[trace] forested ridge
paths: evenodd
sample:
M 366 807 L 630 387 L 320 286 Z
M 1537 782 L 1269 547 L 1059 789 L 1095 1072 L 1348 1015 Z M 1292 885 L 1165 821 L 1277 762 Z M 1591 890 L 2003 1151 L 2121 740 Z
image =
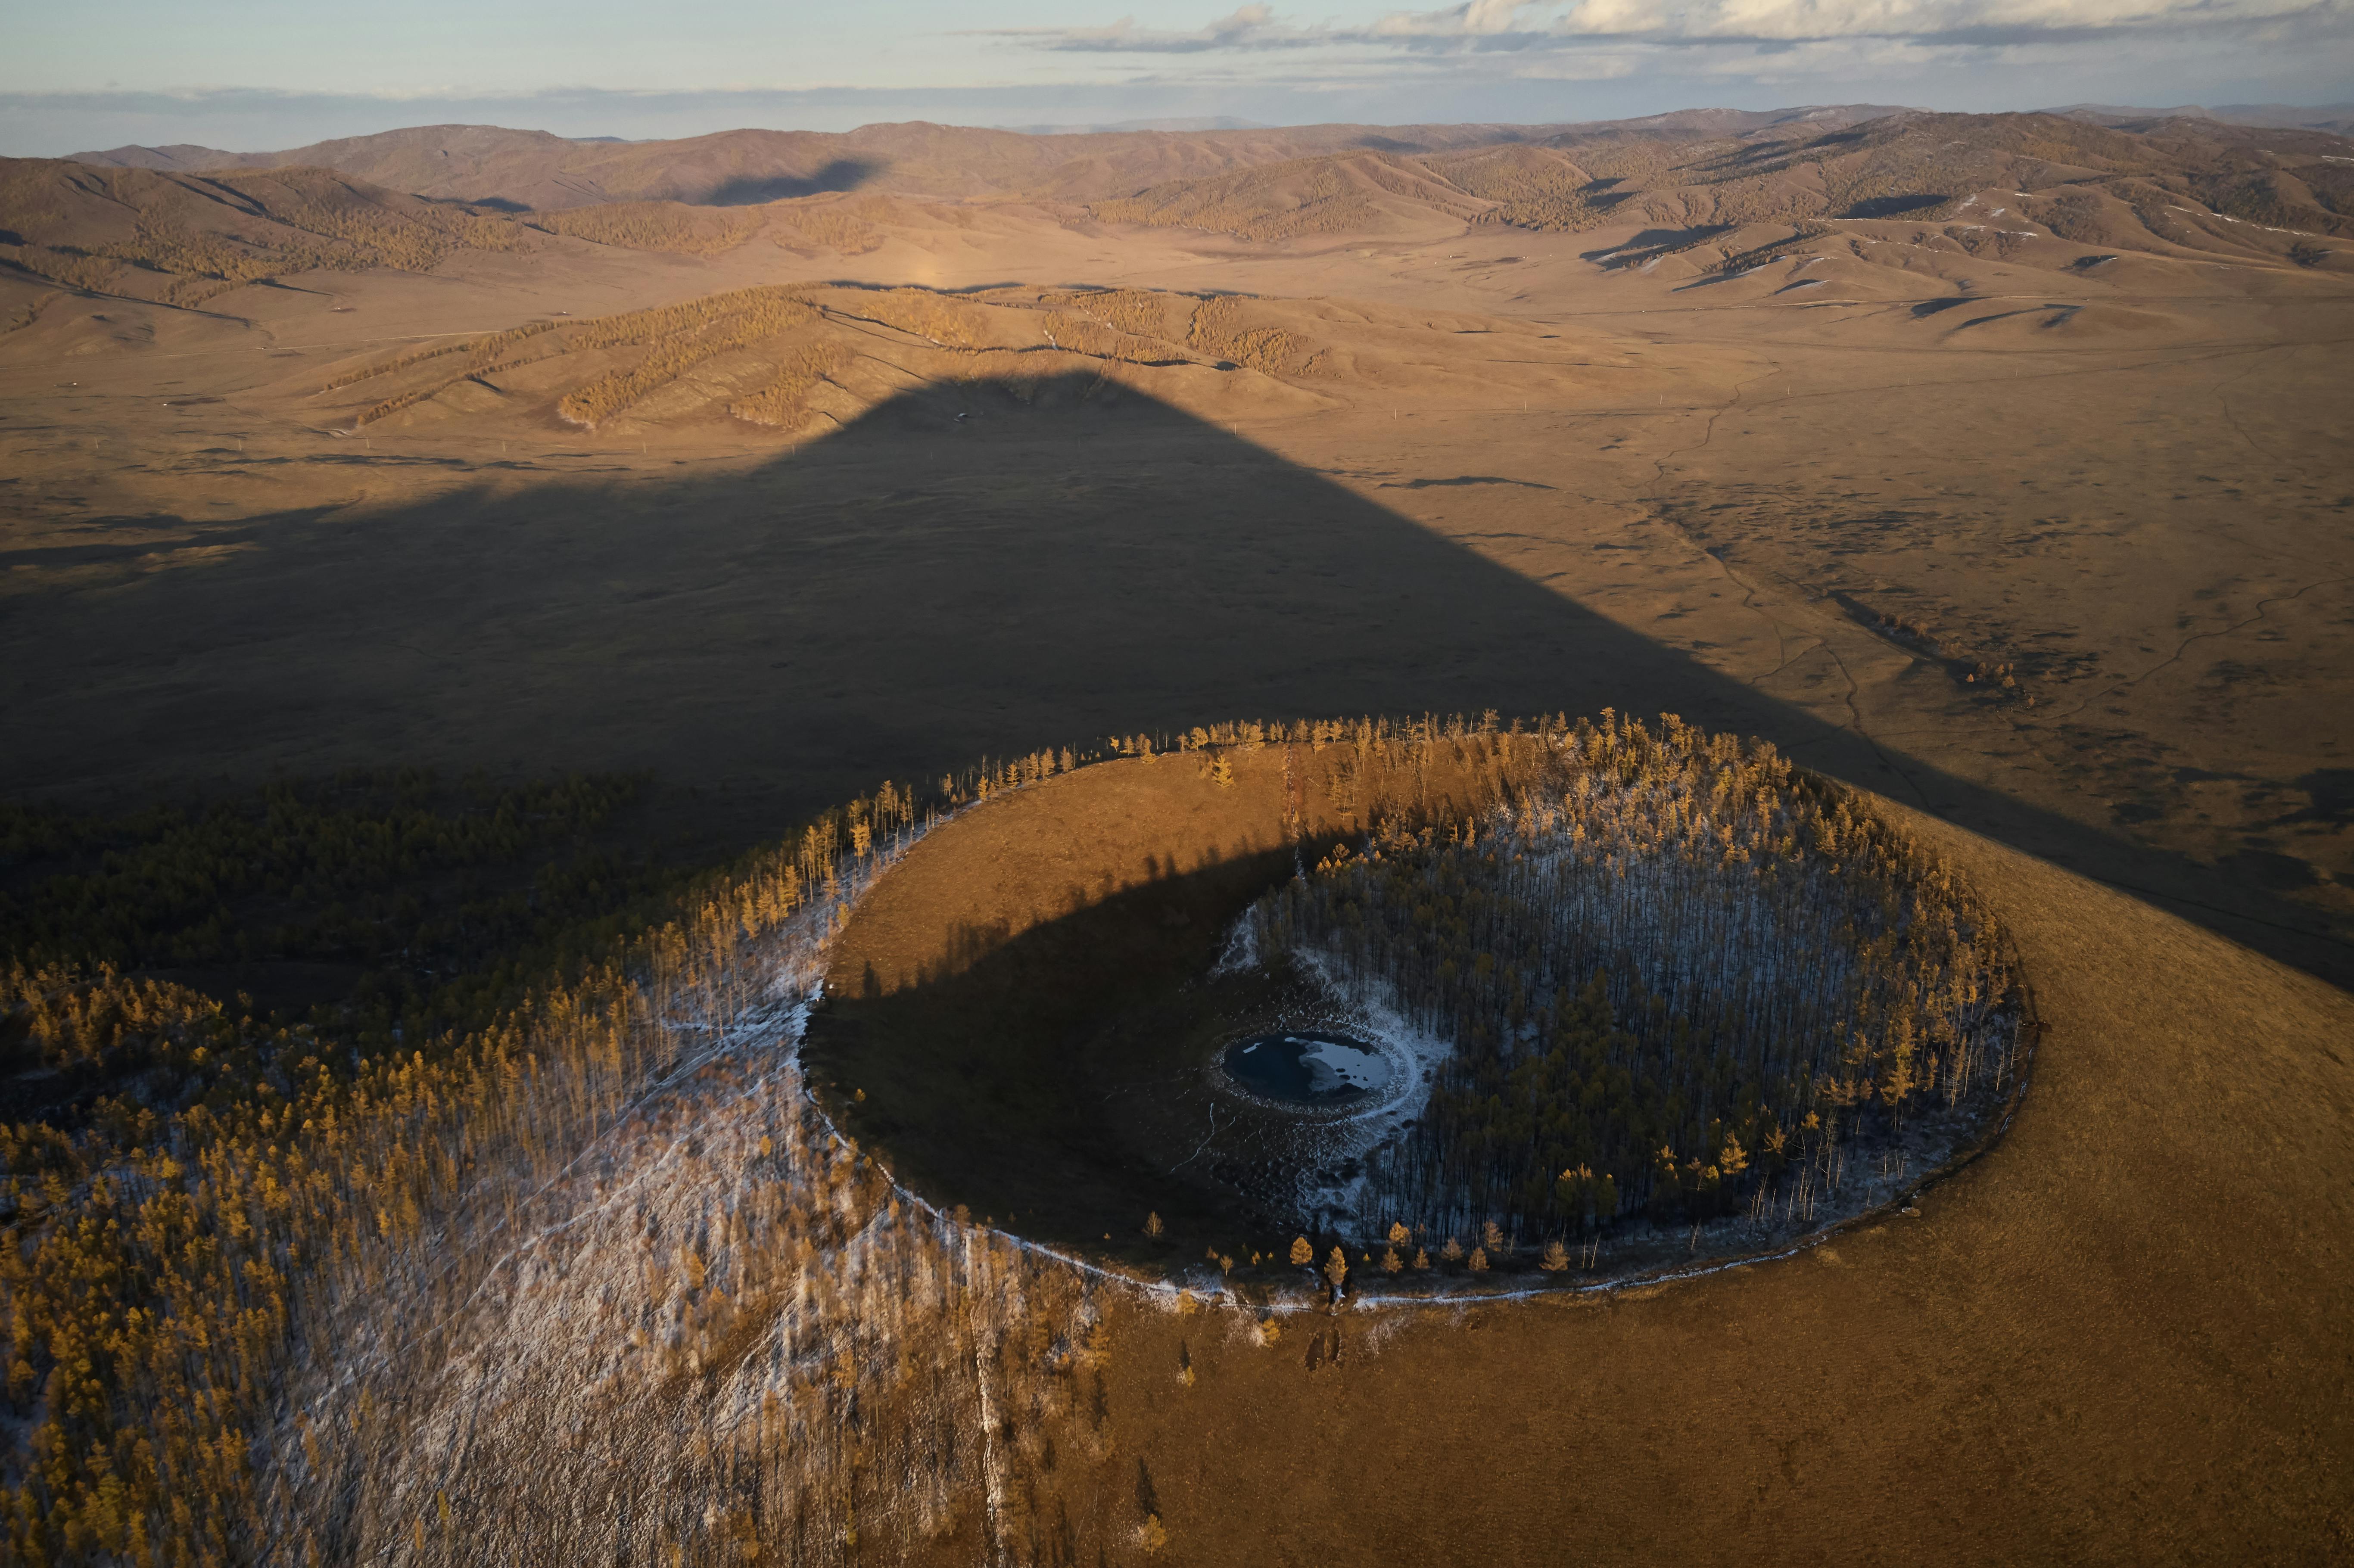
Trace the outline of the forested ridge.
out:
M 597 924 L 610 928 L 680 876 L 603 831 L 641 798 L 642 779 L 591 774 L 505 787 L 475 779 L 449 783 L 420 768 L 275 783 L 250 796 L 157 805 L 122 816 L 91 816 L 32 806 L 0 804 L 0 1004 L 17 1013 L 0 1042 L 39 1076 L 13 1097 L 17 1111 L 37 1097 L 47 1118 L 70 1118 L 92 1089 L 147 1065 L 137 1028 L 56 1024 L 48 1011 L 82 993 L 73 977 L 92 972 L 179 983 L 259 1015 L 275 1011 L 372 1045 L 450 1025 L 515 985 L 558 935 L 577 944 Z M 292 973 L 299 981 L 290 991 L 261 978 Z
M 733 1188 L 654 1192 L 672 1222 L 641 1220 L 645 1289 L 598 1335 L 603 1378 L 684 1375 L 782 1310 L 802 1324 L 754 1423 L 678 1461 L 766 1478 L 766 1502 L 718 1515 L 677 1498 L 630 1516 L 644 1551 L 787 1530 L 817 1560 L 855 1539 L 864 1469 L 896 1475 L 885 1509 L 960 1507 L 979 1459 L 952 1436 L 972 1397 L 1035 1403 L 1083 1366 L 1074 1281 L 1048 1277 L 898 1208 L 858 1151 L 814 1128 L 769 1023 L 780 987 L 809 983 L 814 945 L 852 892 L 936 810 L 898 785 L 827 814 L 780 845 L 640 901 L 628 922 L 574 916 L 514 956 L 529 969 L 392 1005 L 344 1005 L 294 1023 L 118 964 L 234 946 L 246 935 L 207 912 L 228 889 L 357 886 L 411 862 L 454 867 L 576 829 L 627 799 L 633 781 L 584 779 L 477 792 L 471 812 L 429 810 L 419 774 L 273 790 L 259 809 L 160 810 L 123 821 L 14 809 L 5 840 L 12 857 L 80 853 L 95 866 L 12 890 L 2 1030 L 39 1062 L 106 1064 L 106 1091 L 69 1118 L 0 1126 L 1 1213 L 14 1245 L 0 1249 L 0 1370 L 18 1437 L 0 1453 L 10 1561 L 155 1563 L 336 1560 L 366 1539 L 454 1552 L 492 1526 L 493 1476 L 417 1493 L 405 1446 L 428 1441 L 445 1350 L 419 1323 L 461 1335 L 514 1247 L 508 1225 L 565 1187 L 576 1160 L 660 1133 L 661 1100 L 726 1083 L 724 1108 L 762 1093 L 760 1127 L 726 1145 Z M 1069 766 L 1066 751 L 942 779 L 949 805 Z M 377 791 L 368 810 L 334 807 L 350 789 Z M 860 1404 L 902 1415 L 862 1425 L 849 1417 Z M 343 939 L 332 920 L 306 928 L 312 939 Z
M 1619 1183 L 1617 1207 L 1724 1208 L 1756 1171 L 1797 1166 L 1861 1117 L 1890 1117 L 1999 1066 L 1984 1010 L 2003 986 L 1984 911 L 1893 829 L 1763 747 L 1606 722 L 1244 725 L 1034 754 L 854 801 L 721 872 L 605 887 L 619 913 L 558 909 L 456 980 L 277 1018 L 132 965 L 269 943 L 389 943 L 402 928 L 349 916 L 411 869 L 461 882 L 471 868 L 569 842 L 630 799 L 629 779 L 498 787 L 398 773 L 275 788 L 256 800 L 104 820 L 16 809 L 5 821 L 10 864 L 69 863 L 6 881 L 10 965 L 0 1035 L 22 1059 L 105 1068 L 70 1116 L 1 1126 L 0 1371 L 16 1437 L 0 1455 L 8 1557 L 30 1563 L 191 1564 L 556 1551 L 604 1560 L 838 1562 L 872 1531 L 997 1542 L 1025 1559 L 1068 1549 L 1071 1499 L 1105 1496 L 1088 1277 L 909 1201 L 813 1110 L 784 1040 L 823 970 L 825 937 L 861 890 L 943 811 L 1093 761 L 1182 753 L 1220 783 L 1225 750 L 1283 747 L 1291 811 L 1317 776 L 1350 842 L 1257 909 L 1262 940 L 1382 982 L 1461 1046 L 1432 1103 L 1430 1157 L 1381 1172 L 1380 1198 L 1432 1239 L 1473 1234 L 1472 1270 L 1533 1234 L 1609 1219 L 1608 1188 L 1564 1185 L 1562 1169 Z M 1647 949 L 1625 913 L 1655 905 L 1716 924 L 1685 970 L 1627 969 Z M 1821 905 L 1796 948 L 1761 934 L 1769 901 L 1797 896 Z M 1762 957 L 1802 959 L 1797 990 L 1729 985 L 1728 968 Z M 253 909 L 340 895 L 347 918 L 253 927 Z M 1607 1163 L 1657 1136 L 1674 1166 Z M 1578 918 L 1558 918 L 1567 881 L 1600 889 Z M 1158 1531 L 1149 1508 L 1120 1529 Z
M 421 200 L 316 167 L 226 172 L 200 177 L 35 160 L 0 160 L 0 262 L 76 289 L 118 291 L 139 273 L 152 274 L 155 297 L 164 303 L 191 308 L 241 286 L 313 270 L 357 270 L 376 266 L 423 273 L 461 249 L 514 251 L 531 248 L 526 230 L 503 215 Z M 92 213 L 104 214 L 100 228 L 116 230 L 121 215 L 132 217 L 132 232 L 90 242 Z

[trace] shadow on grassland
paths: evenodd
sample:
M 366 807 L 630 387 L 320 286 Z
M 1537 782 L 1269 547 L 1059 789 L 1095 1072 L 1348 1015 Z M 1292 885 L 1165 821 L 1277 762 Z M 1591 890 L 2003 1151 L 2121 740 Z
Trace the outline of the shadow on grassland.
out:
M 928 779 L 974 758 L 1232 717 L 1467 711 L 1677 712 L 1700 726 L 1763 735 L 1810 765 L 2173 906 L 2264 952 L 2347 983 L 2349 954 L 2292 902 L 1915 765 L 1649 641 L 1219 427 L 1133 392 L 1076 376 L 1034 385 L 934 385 L 894 398 L 837 433 L 755 469 L 673 480 L 548 469 L 550 482 L 327 519 L 300 512 L 239 524 L 236 551 L 202 551 L 211 535 L 186 524 L 188 563 L 99 591 L 19 595 L 0 638 L 0 694 L 25 744 L 0 755 L 0 791 L 89 797 L 396 763 L 535 775 L 575 768 L 646 768 L 697 794 L 676 810 L 715 846 L 748 842 L 884 777 Z M 141 550 L 172 567 L 174 551 L 144 542 L 178 520 L 142 518 Z
M 865 160 L 832 159 L 811 175 L 735 176 L 717 183 L 695 201 L 696 205 L 724 207 L 756 205 L 825 193 L 844 192 L 859 188 L 882 170 L 882 164 Z

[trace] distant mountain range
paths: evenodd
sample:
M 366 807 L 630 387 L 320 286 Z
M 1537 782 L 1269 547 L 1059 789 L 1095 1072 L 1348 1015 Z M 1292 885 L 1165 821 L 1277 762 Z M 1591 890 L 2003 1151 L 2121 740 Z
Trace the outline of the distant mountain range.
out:
M 2171 119 L 2206 120 L 2256 128 L 2319 130 L 2339 134 L 2354 134 L 2354 102 L 2307 107 L 2274 104 L 2225 105 L 2211 109 L 2195 105 L 2159 109 L 2090 104 L 2069 105 L 2051 111 L 2120 129 L 2138 129 Z
M 1974 116 L 1848 104 L 1765 112 L 1712 110 L 1566 126 L 1357 126 L 1034 133 L 916 123 L 870 126 L 844 134 L 746 130 L 683 140 L 623 143 L 472 125 L 422 127 L 277 153 L 236 154 L 202 147 L 122 148 L 74 161 L 0 159 L 0 264 L 73 288 L 148 291 L 165 302 L 192 305 L 250 281 L 322 268 L 432 268 L 453 250 L 530 249 L 545 237 L 705 255 L 773 230 L 781 245 L 860 255 L 885 242 L 879 226 L 927 222 L 928 197 L 1051 203 L 1056 218 L 1219 233 L 1250 243 L 1334 244 L 1357 236 L 1451 239 L 1477 229 L 1561 234 L 1613 228 L 1635 236 L 1593 253 L 1607 265 L 1674 264 L 1705 248 L 1723 266 L 1752 264 L 1844 232 L 1853 247 L 1930 239 L 1970 252 L 2048 238 L 2087 250 L 2044 249 L 2052 265 L 2100 264 L 2119 250 L 2347 270 L 2354 253 L 2354 143 L 2329 129 L 2246 124 L 2215 111 L 2073 111 Z M 1909 226 L 1902 231 L 1843 230 L 1848 224 Z
M 948 197 L 1020 195 L 1089 202 L 1132 195 L 1158 185 L 1308 157 L 1369 150 L 1412 155 L 1509 143 L 1538 144 L 1610 134 L 1725 138 L 1796 126 L 1829 132 L 1914 111 L 1890 105 L 1850 104 L 1760 111 L 1700 108 L 1622 121 L 1537 125 L 1471 124 L 1384 127 L 1350 124 L 1271 127 L 1227 119 L 1139 121 L 1100 125 L 970 128 L 913 122 L 870 125 L 844 133 L 746 129 L 682 139 L 637 142 L 464 124 L 414 127 L 274 152 L 240 153 L 198 145 L 127 146 L 72 154 L 73 163 L 175 173 L 318 166 L 424 197 L 545 211 L 618 201 L 665 200 L 727 207 L 850 189 Z M 2245 105 L 2152 109 L 2082 103 L 2049 112 L 2107 128 L 2145 132 L 2170 121 L 2354 134 L 2354 103 L 2318 106 Z
M 1195 132 L 1271 129 L 1265 123 L 1238 118 L 1224 116 L 1214 117 L 1146 119 L 1089 124 L 1049 123 L 997 126 L 992 129 L 1038 135 L 1117 133 L 1140 132 Z
M 1847 105 L 1762 111 L 1694 110 L 1625 122 L 1534 126 L 1490 124 L 1385 127 L 1341 124 L 1281 128 L 1249 126 L 996 130 L 915 122 L 871 125 L 845 133 L 746 129 L 678 140 L 637 142 L 559 137 L 546 132 L 460 125 L 414 127 L 278 152 L 239 153 L 195 145 L 127 146 L 73 154 L 72 163 L 174 173 L 317 166 L 426 197 L 546 211 L 612 201 L 659 200 L 732 207 L 850 188 L 950 197 L 1021 195 L 1093 202 L 1172 181 L 1303 157 L 1364 149 L 1416 154 L 1616 130 L 1645 134 L 1734 135 L 1791 123 L 1831 131 L 1904 111 L 1890 105 Z

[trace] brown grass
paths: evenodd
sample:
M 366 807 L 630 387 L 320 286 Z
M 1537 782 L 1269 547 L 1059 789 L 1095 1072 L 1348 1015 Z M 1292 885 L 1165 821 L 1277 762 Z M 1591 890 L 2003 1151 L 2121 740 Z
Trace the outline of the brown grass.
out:
M 1247 240 L 1266 241 L 1354 231 L 1365 226 L 1375 212 L 1368 198 L 1343 178 L 1333 159 L 1316 158 L 1156 185 L 1133 196 L 1096 203 L 1089 211 L 1101 221 L 1225 231 Z

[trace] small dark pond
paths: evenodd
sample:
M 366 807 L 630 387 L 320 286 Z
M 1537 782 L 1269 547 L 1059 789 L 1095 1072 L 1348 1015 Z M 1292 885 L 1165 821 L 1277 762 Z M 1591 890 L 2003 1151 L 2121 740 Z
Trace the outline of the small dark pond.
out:
M 1271 1100 L 1314 1107 L 1330 1107 L 1380 1094 L 1388 1088 L 1394 1070 L 1389 1059 L 1379 1052 L 1341 1036 L 1310 1032 L 1273 1033 L 1241 1042 L 1226 1050 L 1223 1065 L 1228 1075 L 1252 1093 Z

